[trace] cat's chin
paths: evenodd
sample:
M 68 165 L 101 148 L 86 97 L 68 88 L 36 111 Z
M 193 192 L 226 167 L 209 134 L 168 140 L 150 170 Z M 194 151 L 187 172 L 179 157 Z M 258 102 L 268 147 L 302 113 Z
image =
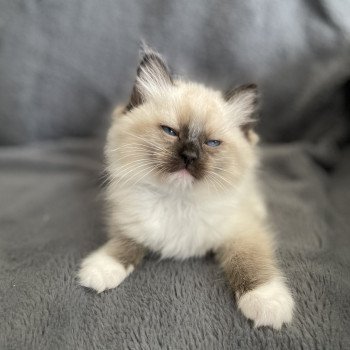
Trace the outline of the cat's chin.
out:
M 190 173 L 190 172 L 185 169 L 181 169 L 168 175 L 167 177 L 170 184 L 170 185 L 182 188 L 189 188 L 193 186 L 195 179 Z

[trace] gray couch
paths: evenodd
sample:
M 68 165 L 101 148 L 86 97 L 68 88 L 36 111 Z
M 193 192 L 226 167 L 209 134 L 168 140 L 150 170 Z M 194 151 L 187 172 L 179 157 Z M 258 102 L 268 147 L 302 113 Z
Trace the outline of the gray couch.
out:
M 118 0 L 45 0 L 7 0 L 0 3 L 0 349 L 281 349 L 350 349 L 350 5 L 348 1 L 318 0 L 221 1 L 151 0 L 142 1 Z M 256 329 L 237 311 L 232 293 L 212 257 L 181 262 L 161 261 L 151 255 L 119 288 L 98 295 L 77 285 L 75 276 L 80 259 L 106 239 L 103 218 L 103 140 L 111 107 L 127 97 L 132 85 L 138 59 L 137 48 L 141 37 L 165 55 L 176 73 L 224 89 L 237 84 L 253 81 L 258 83 L 262 90 L 263 104 L 259 129 L 263 139 L 261 176 L 273 223 L 279 238 L 278 255 L 298 305 L 293 323 L 279 332 L 266 328 Z

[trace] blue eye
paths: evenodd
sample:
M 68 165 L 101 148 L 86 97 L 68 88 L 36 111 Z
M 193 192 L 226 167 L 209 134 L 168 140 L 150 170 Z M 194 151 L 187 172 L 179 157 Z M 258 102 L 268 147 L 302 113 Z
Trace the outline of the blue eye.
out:
M 167 126 L 163 126 L 163 125 L 161 126 L 164 132 L 171 136 L 177 136 L 177 132 L 171 128 Z
M 221 143 L 221 141 L 217 140 L 209 140 L 205 142 L 205 144 L 211 147 L 216 147 L 220 145 Z

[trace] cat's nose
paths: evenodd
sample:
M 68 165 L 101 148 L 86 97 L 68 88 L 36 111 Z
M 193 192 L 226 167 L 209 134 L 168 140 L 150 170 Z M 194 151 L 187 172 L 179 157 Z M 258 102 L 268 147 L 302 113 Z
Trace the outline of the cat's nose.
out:
M 198 156 L 196 152 L 191 150 L 183 150 L 185 151 L 181 152 L 180 156 L 186 166 L 190 165 L 191 164 L 197 160 Z

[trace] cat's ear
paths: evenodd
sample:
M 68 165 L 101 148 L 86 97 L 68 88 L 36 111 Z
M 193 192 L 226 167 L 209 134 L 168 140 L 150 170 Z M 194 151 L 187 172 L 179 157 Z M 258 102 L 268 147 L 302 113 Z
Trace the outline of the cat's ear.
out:
M 169 69 L 165 61 L 160 54 L 151 49 L 143 43 L 140 52 L 141 59 L 137 71 L 137 76 L 132 91 L 129 103 L 126 108 L 129 112 L 133 108 L 137 107 L 148 99 L 160 94 L 166 89 L 173 85 L 173 80 Z
M 246 84 L 237 87 L 226 92 L 224 96 L 228 104 L 230 109 L 230 113 L 234 116 L 247 140 L 254 144 L 258 141 L 258 137 L 253 130 L 253 128 L 257 121 L 258 108 L 259 96 L 258 89 L 256 84 Z

